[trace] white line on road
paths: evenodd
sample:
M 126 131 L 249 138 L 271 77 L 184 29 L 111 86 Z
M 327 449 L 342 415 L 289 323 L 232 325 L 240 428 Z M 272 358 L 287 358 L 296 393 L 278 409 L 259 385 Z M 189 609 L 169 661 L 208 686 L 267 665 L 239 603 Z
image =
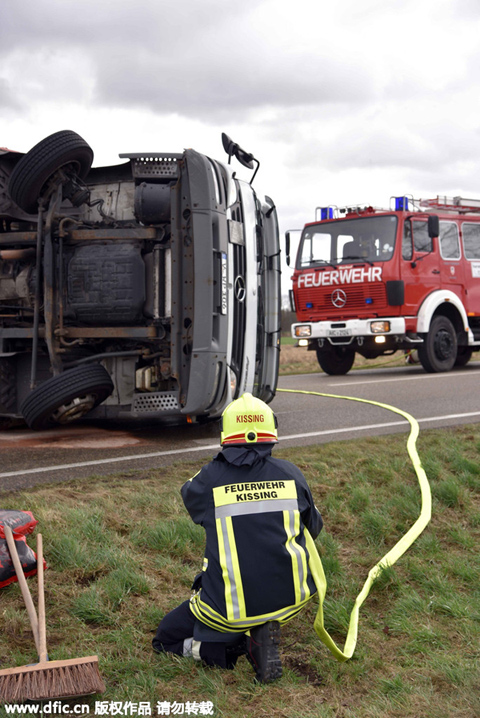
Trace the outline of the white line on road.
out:
M 389 382 L 398 382 L 411 381 L 419 379 L 423 381 L 430 379 L 441 379 L 446 377 L 441 373 L 430 375 L 426 375 L 423 373 L 415 376 L 383 379 L 378 379 L 367 377 L 363 381 L 358 381 L 334 383 L 329 383 L 328 386 L 338 387 L 339 386 L 351 386 L 360 384 L 362 385 L 386 383 Z M 456 373 L 448 373 L 448 380 L 459 377 L 464 378 L 468 376 L 479 374 L 480 371 L 472 371 L 467 374 L 462 372 Z
M 219 443 L 198 447 L 192 447 L 181 449 L 117 457 L 93 461 L 81 462 L 28 469 L 17 471 L 0 473 L 0 478 L 4 478 L 50 472 L 65 469 L 69 469 L 130 461 L 196 452 L 208 450 L 220 450 Z M 373 429 L 380 429 L 406 425 L 405 420 L 378 424 L 373 424 L 312 432 L 278 437 L 280 441 L 299 439 L 361 431 Z M 440 421 L 480 416 L 480 411 L 461 414 L 455 414 L 418 419 L 419 424 Z
M 52 471 L 114 463 L 171 455 L 215 449 L 220 450 L 219 443 L 202 447 L 193 447 L 181 449 L 126 456 L 116 457 L 94 461 L 81 462 L 43 467 L 18 471 L 0 473 L 0 478 L 4 478 Z

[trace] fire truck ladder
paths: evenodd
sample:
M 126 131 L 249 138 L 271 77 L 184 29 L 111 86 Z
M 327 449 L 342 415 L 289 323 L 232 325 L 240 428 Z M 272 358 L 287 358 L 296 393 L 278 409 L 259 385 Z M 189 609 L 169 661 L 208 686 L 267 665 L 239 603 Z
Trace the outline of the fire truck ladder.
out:
M 433 199 L 426 199 L 417 201 L 420 206 L 421 207 L 433 210 L 438 210 L 462 214 L 471 212 L 480 213 L 480 200 L 457 197 L 450 198 L 445 196 L 438 196 Z

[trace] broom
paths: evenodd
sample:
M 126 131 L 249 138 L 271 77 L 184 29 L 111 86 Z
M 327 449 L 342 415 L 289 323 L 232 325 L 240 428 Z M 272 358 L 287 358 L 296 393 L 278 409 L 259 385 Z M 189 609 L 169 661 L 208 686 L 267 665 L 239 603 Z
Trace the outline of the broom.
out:
M 4 524 L 4 533 L 11 558 L 17 578 L 18 583 L 23 597 L 31 625 L 38 654 L 40 653 L 38 638 L 38 622 L 37 615 L 30 591 L 25 576 L 19 557 L 11 528 L 8 524 Z
M 105 686 L 99 672 L 97 655 L 75 659 L 49 661 L 47 656 L 43 564 L 43 543 L 41 534 L 37 535 L 38 615 L 38 629 L 39 663 L 0 671 L 0 698 L 5 702 L 13 703 L 28 700 L 39 700 L 65 698 L 104 692 Z

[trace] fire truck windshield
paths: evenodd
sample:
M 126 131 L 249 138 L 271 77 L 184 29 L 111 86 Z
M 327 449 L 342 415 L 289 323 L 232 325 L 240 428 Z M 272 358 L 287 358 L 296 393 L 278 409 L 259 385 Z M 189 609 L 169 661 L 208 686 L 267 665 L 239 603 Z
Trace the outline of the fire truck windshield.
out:
M 297 258 L 297 269 L 309 268 L 313 266 L 332 265 L 352 263 L 368 263 L 388 261 L 393 257 L 397 228 L 397 217 L 393 215 L 382 215 L 380 216 L 356 217 L 352 219 L 336 220 L 307 226 L 303 232 L 299 247 Z

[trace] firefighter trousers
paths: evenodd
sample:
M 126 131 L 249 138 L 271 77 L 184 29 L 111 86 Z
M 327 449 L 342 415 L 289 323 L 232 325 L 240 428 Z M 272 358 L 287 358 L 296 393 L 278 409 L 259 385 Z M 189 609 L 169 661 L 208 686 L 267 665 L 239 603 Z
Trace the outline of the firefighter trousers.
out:
M 199 623 L 189 608 L 188 600 L 164 616 L 157 629 L 155 637 L 152 642 L 153 648 L 158 653 L 167 652 L 182 656 L 190 656 L 205 663 L 206 665 L 229 669 L 233 669 L 239 656 L 246 653 L 246 640 L 244 634 L 225 634 L 215 631 Z

